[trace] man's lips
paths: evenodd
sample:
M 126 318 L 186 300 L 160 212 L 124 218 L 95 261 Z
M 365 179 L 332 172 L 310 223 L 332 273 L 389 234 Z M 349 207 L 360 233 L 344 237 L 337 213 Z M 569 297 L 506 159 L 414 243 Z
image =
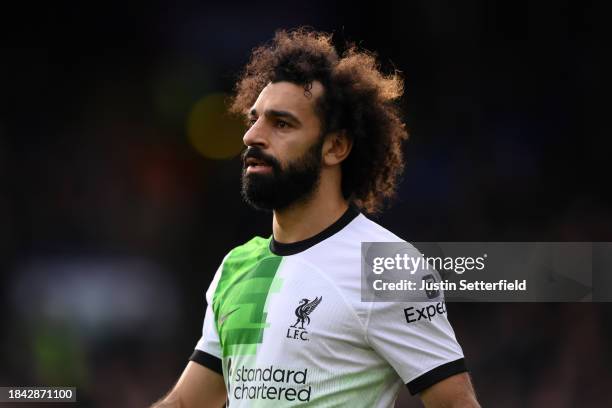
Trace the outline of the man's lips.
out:
M 269 172 L 272 170 L 271 166 L 264 161 L 259 159 L 253 158 L 247 158 L 245 161 L 246 173 L 256 173 Z

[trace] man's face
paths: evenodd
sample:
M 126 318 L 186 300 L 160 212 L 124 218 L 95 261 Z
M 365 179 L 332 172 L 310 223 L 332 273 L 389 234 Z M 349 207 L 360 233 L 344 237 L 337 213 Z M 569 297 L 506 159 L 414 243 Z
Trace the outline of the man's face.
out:
M 247 202 L 256 208 L 270 210 L 281 210 L 296 202 L 308 199 L 319 183 L 321 167 L 321 150 L 323 142 L 320 120 L 315 111 L 316 100 L 323 94 L 323 86 L 318 82 L 314 82 L 310 92 L 306 93 L 303 86 L 287 82 L 270 83 L 263 89 L 248 115 L 250 127 L 243 137 L 244 144 L 248 147 L 243 156 L 242 195 Z

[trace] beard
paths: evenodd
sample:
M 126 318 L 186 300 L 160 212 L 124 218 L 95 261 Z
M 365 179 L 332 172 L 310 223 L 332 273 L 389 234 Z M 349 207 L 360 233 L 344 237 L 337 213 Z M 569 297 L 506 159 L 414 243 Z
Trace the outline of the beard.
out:
M 307 201 L 312 195 L 319 183 L 321 170 L 321 152 L 323 144 L 323 137 L 300 157 L 288 163 L 283 167 L 277 159 L 264 153 L 258 146 L 249 147 L 242 155 L 243 164 L 242 181 L 242 197 L 251 206 L 260 210 L 282 210 L 296 203 Z M 271 167 L 271 172 L 267 174 L 251 173 L 246 173 L 247 167 L 245 163 L 247 158 L 254 158 L 262 161 Z

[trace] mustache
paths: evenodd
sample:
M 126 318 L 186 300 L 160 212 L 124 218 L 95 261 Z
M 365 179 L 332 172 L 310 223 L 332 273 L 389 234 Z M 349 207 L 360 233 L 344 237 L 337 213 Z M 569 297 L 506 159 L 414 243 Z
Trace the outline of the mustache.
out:
M 270 155 L 264 153 L 262 149 L 256 146 L 248 147 L 242 154 L 242 160 L 243 168 L 246 168 L 246 160 L 250 158 L 259 160 L 272 167 L 276 169 L 280 168 L 280 164 L 277 159 Z

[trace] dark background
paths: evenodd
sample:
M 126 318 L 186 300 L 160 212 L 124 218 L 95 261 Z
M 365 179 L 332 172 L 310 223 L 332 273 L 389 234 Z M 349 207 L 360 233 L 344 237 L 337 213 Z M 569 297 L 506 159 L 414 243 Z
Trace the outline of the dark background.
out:
M 0 63 L 0 298 L 3 322 L 0 334 L 0 385 L 76 385 L 81 407 L 143 407 L 162 396 L 177 379 L 199 337 L 205 305 L 204 292 L 226 251 L 256 235 L 270 235 L 270 216 L 248 209 L 239 196 L 240 133 L 232 130 L 229 119 L 216 114 L 253 47 L 270 39 L 276 29 L 308 25 L 333 33 L 339 46 L 347 39 L 378 53 L 383 70 L 401 70 L 406 90 L 402 105 L 411 136 L 405 147 L 407 166 L 397 199 L 376 221 L 409 241 L 612 241 L 612 224 L 607 177 L 607 99 L 599 89 L 604 76 L 603 10 L 586 2 L 514 2 L 413 0 L 400 3 L 341 4 L 327 1 L 218 3 L 54 3 L 44 8 L 29 3 L 0 12 L 3 48 Z M 502 304 L 449 304 L 449 317 L 463 348 L 483 407 L 600 406 L 610 403 L 612 320 L 611 304 Z M 419 406 L 418 399 L 402 395 L 397 406 Z

